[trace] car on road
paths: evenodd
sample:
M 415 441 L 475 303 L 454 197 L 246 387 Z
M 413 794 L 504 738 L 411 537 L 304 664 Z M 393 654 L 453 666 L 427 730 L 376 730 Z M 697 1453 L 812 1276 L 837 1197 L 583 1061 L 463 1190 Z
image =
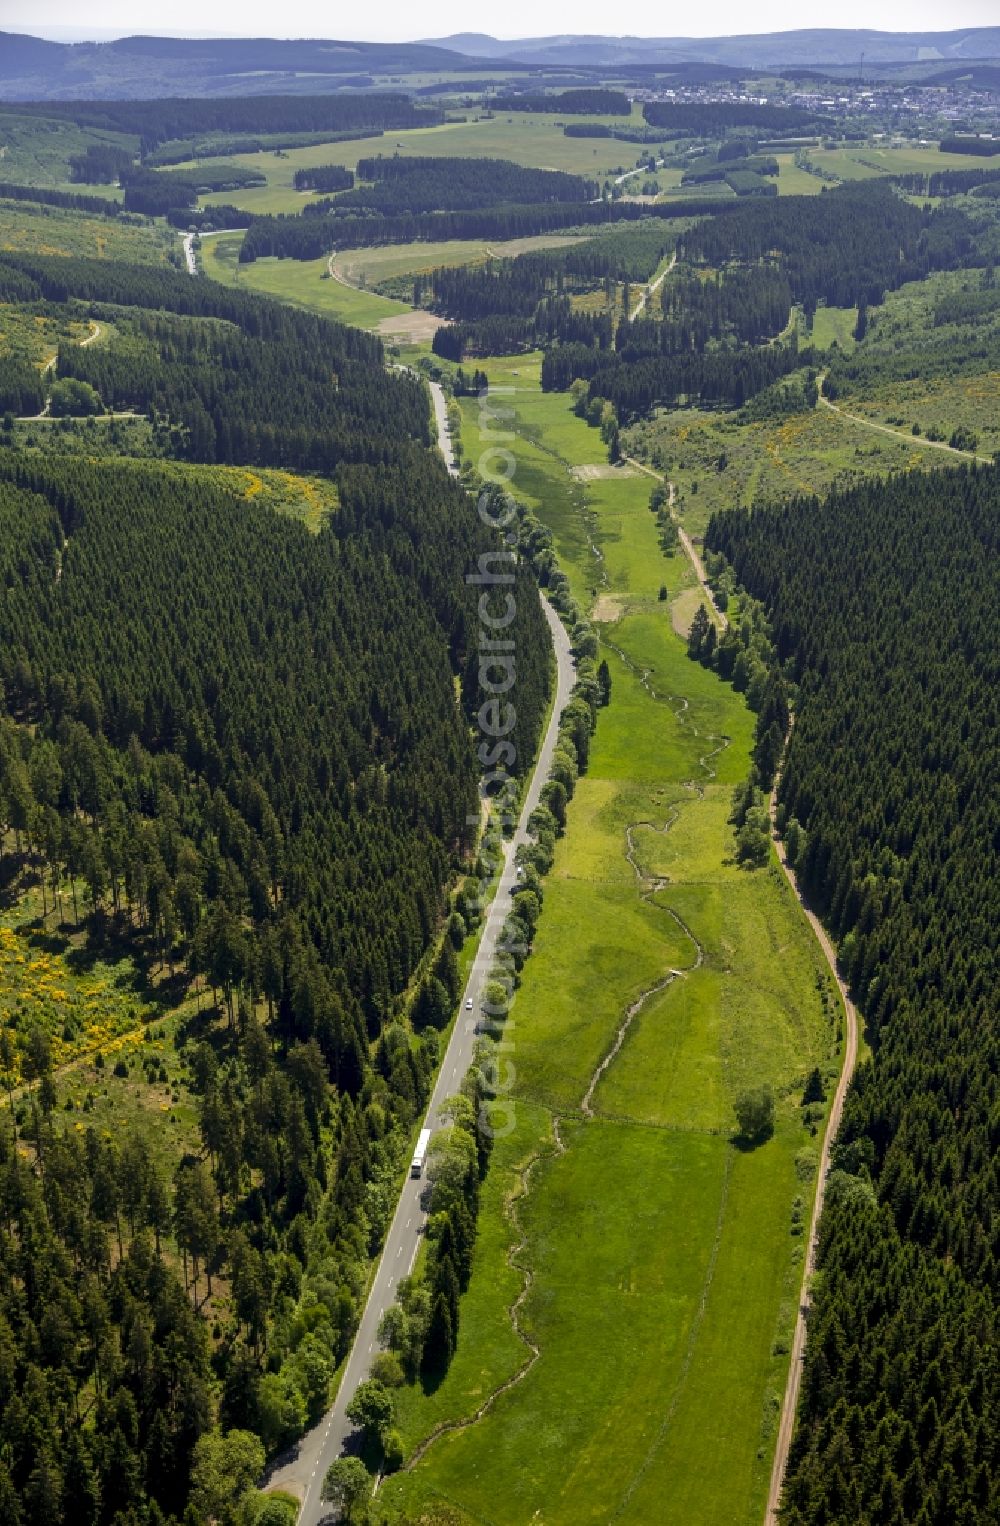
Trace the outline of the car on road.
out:
M 465 1005 L 465 1009 L 472 1012 L 474 1004 L 472 998 L 467 998 Z

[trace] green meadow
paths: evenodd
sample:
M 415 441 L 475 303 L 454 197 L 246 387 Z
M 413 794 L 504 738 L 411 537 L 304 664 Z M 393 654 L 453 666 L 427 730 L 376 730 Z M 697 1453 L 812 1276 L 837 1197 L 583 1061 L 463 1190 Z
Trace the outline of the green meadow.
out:
M 408 1453 L 445 1426 L 411 1469 L 385 1482 L 379 1495 L 392 1513 L 447 1512 L 456 1521 L 651 1522 L 693 1526 L 760 1521 L 763 1510 L 803 1252 L 792 1205 L 812 1202 L 816 1144 L 799 1107 L 804 1079 L 813 1064 L 835 1074 L 840 1038 L 821 955 L 776 865 L 751 873 L 735 867 L 728 815 L 732 787 L 746 774 L 754 720 L 738 694 L 690 660 L 670 621 L 673 600 L 698 601 L 692 571 L 681 553 L 664 558 L 647 504 L 651 480 L 632 469 L 609 469 L 599 434 L 574 416 L 565 397 L 540 394 L 537 356 L 487 363 L 496 405 L 512 411 L 482 435 L 478 401 L 463 400 L 463 448 L 474 464 L 489 443 L 509 444 L 517 464 L 512 486 L 549 525 L 578 599 L 596 618 L 613 682 L 544 892 L 544 911 L 506 1032 L 515 1073 L 513 1133 L 498 1142 L 486 1188 L 476 1260 L 454 1363 L 438 1389 L 399 1391 L 399 1418 Z M 742 1090 L 765 1082 L 776 1094 L 776 1128 L 767 1143 L 746 1151 L 735 1144 L 734 1100 Z
M 505 158 L 529 167 L 557 169 L 601 179 L 634 167 L 639 161 L 643 146 L 616 139 L 585 139 L 564 136 L 562 119 L 554 114 L 500 113 L 488 118 L 471 113 L 468 120 L 449 122 L 433 127 L 389 131 L 374 137 L 318 144 L 277 152 L 268 150 L 230 156 L 233 162 L 261 171 L 267 178 L 267 186 L 212 194 L 203 198 L 203 205 L 222 203 L 261 212 L 298 212 L 310 197 L 294 189 L 295 170 L 337 163 L 354 169 L 359 159 L 376 155 L 437 155 Z M 594 117 L 596 121 L 620 123 L 627 119 Z M 199 161 L 191 161 L 180 167 L 190 168 Z
M 365 328 L 372 328 L 385 318 L 410 312 L 408 305 L 348 285 L 329 274 L 327 258 L 310 261 L 262 259 L 246 265 L 239 264 L 238 255 L 244 234 L 240 233 L 211 235 L 202 240 L 200 259 L 205 273 L 212 278 L 279 298 L 297 305 L 314 309 L 341 321 Z

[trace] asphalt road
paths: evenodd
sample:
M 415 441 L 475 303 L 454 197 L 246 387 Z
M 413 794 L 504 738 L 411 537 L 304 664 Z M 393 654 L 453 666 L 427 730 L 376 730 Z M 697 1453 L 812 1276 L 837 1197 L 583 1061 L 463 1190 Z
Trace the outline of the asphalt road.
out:
M 344 1412 L 359 1383 L 365 1379 L 378 1349 L 377 1332 L 382 1313 L 393 1303 L 400 1278 L 408 1275 L 413 1265 L 426 1219 L 422 1198 L 428 1187 L 426 1178 L 414 1179 L 407 1175 L 334 1404 L 317 1426 L 302 1438 L 293 1457 L 285 1459 L 268 1478 L 268 1487 L 289 1489 L 304 1496 L 298 1526 L 315 1526 L 336 1516 L 320 1497 L 324 1475 L 355 1431 Z M 461 1005 L 422 1126 L 433 1129 L 440 1124 L 439 1108 L 457 1091 L 473 1057 L 480 998 L 517 885 L 515 859 L 517 849 L 529 841 L 526 825 L 548 777 L 557 739 L 560 715 L 570 696 L 575 676 L 568 636 L 553 609 L 543 600 L 556 660 L 557 679 L 555 701 L 523 805 L 516 832 L 504 848 L 502 869 Z M 431 384 L 439 430 L 444 420 L 444 397 Z M 446 434 L 441 443 L 450 471 L 455 469 Z M 472 999 L 474 1011 L 466 1011 L 466 1002 Z
M 437 382 L 429 381 L 438 436 L 439 449 L 444 457 L 449 473 L 454 476 L 458 476 L 458 468 L 453 452 L 447 416 L 447 407 L 443 390 Z

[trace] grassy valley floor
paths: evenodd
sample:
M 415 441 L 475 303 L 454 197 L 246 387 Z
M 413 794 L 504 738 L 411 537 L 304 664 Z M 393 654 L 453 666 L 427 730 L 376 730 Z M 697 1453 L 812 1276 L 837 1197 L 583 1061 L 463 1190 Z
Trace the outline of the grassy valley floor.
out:
M 762 1516 L 799 1279 L 818 1148 L 799 1107 L 804 1077 L 815 1063 L 831 1076 L 838 1066 L 841 1015 L 813 938 L 775 864 L 750 875 L 732 863 L 731 791 L 747 770 L 753 718 L 738 694 L 690 660 L 670 621 L 672 600 L 693 601 L 694 576 L 682 555 L 664 559 L 647 503 L 650 480 L 628 469 L 585 473 L 605 462 L 599 434 L 574 417 L 565 397 L 540 394 L 537 358 L 489 363 L 491 382 L 516 389 L 499 400 L 515 417 L 492 428 L 514 428 L 515 489 L 553 529 L 559 554 L 583 606 L 596 608 L 613 685 L 546 889 L 543 916 L 506 1033 L 515 1074 L 516 1127 L 497 1147 L 486 1186 L 476 1261 L 453 1366 L 436 1391 L 400 1390 L 397 1409 L 412 1469 L 385 1482 L 378 1498 L 411 1518 L 463 1521 L 752 1523 Z M 767 1081 L 778 1099 L 775 1134 L 754 1151 L 736 1145 L 733 1103 L 740 1091 Z M 475 461 L 480 451 L 478 402 L 463 403 L 465 452 Z

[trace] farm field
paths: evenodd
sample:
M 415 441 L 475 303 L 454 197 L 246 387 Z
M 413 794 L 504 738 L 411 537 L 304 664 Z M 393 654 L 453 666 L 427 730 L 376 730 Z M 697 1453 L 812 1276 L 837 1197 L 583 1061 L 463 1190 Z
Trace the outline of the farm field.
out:
M 541 1355 L 479 1421 L 441 1436 L 412 1471 L 388 1480 L 379 1494 L 390 1508 L 411 1511 L 446 1501 L 458 1520 L 705 1523 L 760 1521 L 802 1254 L 792 1204 L 812 1199 L 814 1147 L 798 1102 L 811 1065 L 837 1069 L 837 1012 L 811 935 L 775 866 L 750 875 L 732 865 L 731 789 L 746 773 L 753 717 L 737 694 L 690 660 L 669 619 L 673 599 L 698 600 L 687 559 L 662 557 L 647 504 L 650 479 L 627 469 L 608 473 L 600 435 L 573 415 L 564 396 L 540 394 L 536 356 L 487 363 L 499 404 L 514 411 L 515 490 L 548 524 L 578 600 L 595 610 L 613 683 L 545 890 L 545 907 L 508 1028 L 516 1074 L 516 1130 L 497 1150 L 482 1213 L 480 1242 L 455 1362 L 437 1391 L 401 1390 L 398 1413 L 409 1450 L 438 1425 L 468 1417 L 530 1358 L 529 1346 L 513 1337 L 505 1311 L 531 1273 L 518 1325 Z M 767 1081 L 778 1098 L 776 1134 L 758 1150 L 734 1146 L 733 1100 L 741 1089 Z M 478 402 L 463 401 L 463 447 L 474 463 L 479 453 Z M 598 1075 L 628 1012 L 635 1007 L 620 1049 Z
M 930 174 L 938 170 L 992 168 L 1000 167 L 1000 155 L 970 160 L 970 155 L 943 153 L 934 145 L 918 145 L 899 147 L 881 147 L 870 144 L 857 144 L 833 149 L 813 148 L 808 149 L 808 159 L 840 180 L 869 179 L 882 175 L 918 173 Z

